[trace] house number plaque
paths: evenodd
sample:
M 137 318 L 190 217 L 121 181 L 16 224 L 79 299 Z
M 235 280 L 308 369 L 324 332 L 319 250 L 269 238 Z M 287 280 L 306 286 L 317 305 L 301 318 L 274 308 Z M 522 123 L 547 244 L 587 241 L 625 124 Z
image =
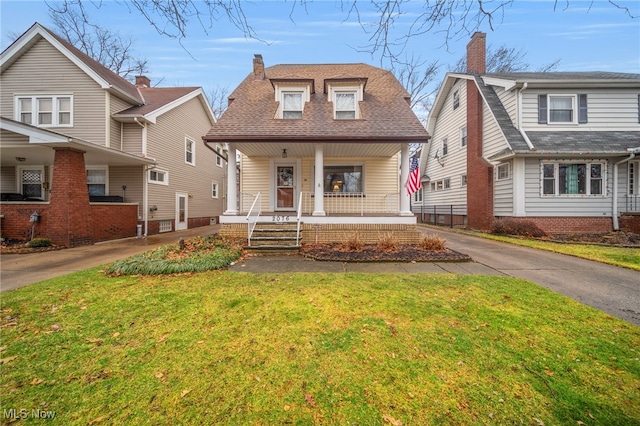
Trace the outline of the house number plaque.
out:
M 278 223 L 285 222 L 289 222 L 290 220 L 290 216 L 285 216 L 273 215 L 272 218 L 272 222 Z

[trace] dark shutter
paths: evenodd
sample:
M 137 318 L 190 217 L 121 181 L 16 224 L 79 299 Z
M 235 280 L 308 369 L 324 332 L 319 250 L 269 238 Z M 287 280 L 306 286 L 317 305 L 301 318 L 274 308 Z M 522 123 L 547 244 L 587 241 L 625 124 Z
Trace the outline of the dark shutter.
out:
M 581 123 L 586 123 L 588 122 L 587 105 L 587 94 L 579 94 L 578 97 L 578 122 Z
M 538 123 L 541 124 L 546 124 L 547 122 L 547 95 L 545 94 L 542 94 L 538 95 Z

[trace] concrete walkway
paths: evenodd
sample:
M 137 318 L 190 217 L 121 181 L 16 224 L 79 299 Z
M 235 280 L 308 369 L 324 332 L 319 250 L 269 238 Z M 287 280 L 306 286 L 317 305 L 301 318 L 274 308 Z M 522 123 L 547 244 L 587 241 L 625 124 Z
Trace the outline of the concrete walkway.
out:
M 544 251 L 522 247 L 449 231 L 445 228 L 421 228 L 424 233 L 437 233 L 447 240 L 447 247 L 472 257 L 473 262 L 455 263 L 440 262 L 430 263 L 352 263 L 315 261 L 298 256 L 250 257 L 230 267 L 230 271 L 256 273 L 281 272 L 317 272 L 418 273 L 480 274 L 523 278 L 632 323 L 640 326 L 640 272 Z M 216 233 L 220 225 L 214 225 L 142 238 L 134 238 L 63 250 L 19 255 L 4 255 L 0 257 L 0 291 L 7 291 L 40 281 L 112 262 L 166 244 L 175 243 L 181 238 Z

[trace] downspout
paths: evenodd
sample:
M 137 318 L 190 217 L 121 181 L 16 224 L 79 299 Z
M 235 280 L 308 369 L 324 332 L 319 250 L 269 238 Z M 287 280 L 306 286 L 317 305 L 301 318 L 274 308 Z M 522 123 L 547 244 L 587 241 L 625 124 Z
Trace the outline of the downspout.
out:
M 635 148 L 628 148 L 627 151 L 630 152 L 630 156 L 614 164 L 614 168 L 613 172 L 614 176 L 612 200 L 612 216 L 613 228 L 615 231 L 619 231 L 618 211 L 618 166 L 623 163 L 627 162 L 633 159 L 640 151 L 640 147 Z
M 518 90 L 517 103 L 517 126 L 518 130 L 523 137 L 529 149 L 533 150 L 534 148 L 532 143 L 522 128 L 522 92 L 527 89 L 529 83 L 525 82 L 522 87 L 522 88 Z

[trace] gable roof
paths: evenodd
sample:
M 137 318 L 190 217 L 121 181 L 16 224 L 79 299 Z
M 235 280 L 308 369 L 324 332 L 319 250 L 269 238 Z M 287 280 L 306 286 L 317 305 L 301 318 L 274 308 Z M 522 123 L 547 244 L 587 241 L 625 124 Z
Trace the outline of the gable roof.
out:
M 137 87 L 124 78 L 107 68 L 47 28 L 36 22 L 22 35 L 0 54 L 0 66 L 3 71 L 16 61 L 23 54 L 39 41 L 44 39 L 64 55 L 103 88 L 123 98 L 134 106 L 113 116 L 116 118 L 124 118 L 143 117 L 148 121 L 154 123 L 158 116 L 175 107 L 197 96 L 201 96 L 203 107 L 207 112 L 211 122 L 215 122 L 214 115 L 200 87 L 182 87 L 160 88 Z
M 409 95 L 391 72 L 362 63 L 348 64 L 283 64 L 265 68 L 265 78 L 256 78 L 253 72 L 235 89 L 229 98 L 231 104 L 204 138 L 209 141 L 280 141 L 285 140 L 308 141 L 415 142 L 427 142 L 428 134 L 411 109 L 407 100 Z M 349 120 L 334 120 L 333 107 L 325 90 L 325 82 L 366 81 L 364 99 L 360 104 L 361 119 Z M 271 80 L 279 82 L 287 79 L 314 81 L 309 100 L 305 105 L 302 119 L 288 120 L 275 118 L 279 106 Z

